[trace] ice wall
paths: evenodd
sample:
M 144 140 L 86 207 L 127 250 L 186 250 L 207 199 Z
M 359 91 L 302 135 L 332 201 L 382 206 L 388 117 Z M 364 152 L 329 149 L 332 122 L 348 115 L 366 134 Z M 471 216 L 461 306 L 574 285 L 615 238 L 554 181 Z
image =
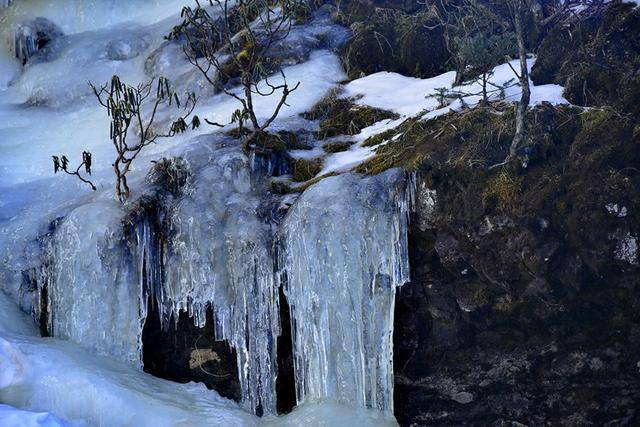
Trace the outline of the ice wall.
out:
M 407 217 L 404 176 L 399 170 L 394 170 L 366 179 L 350 174 L 327 178 L 304 192 L 291 210 L 281 228 L 283 249 L 280 255 L 280 267 L 291 312 L 297 399 L 299 403 L 310 400 L 335 400 L 357 406 L 375 408 L 391 413 L 393 405 L 392 339 L 395 289 L 409 280 L 407 245 Z
M 107 354 L 124 361 L 140 365 L 140 337 L 144 320 L 141 313 L 140 290 L 135 286 L 137 274 L 130 260 L 129 251 L 123 238 L 121 221 L 122 211 L 115 203 L 92 203 L 76 208 L 64 219 L 49 241 L 42 273 L 38 280 L 41 293 L 46 286 L 49 316 L 48 322 L 51 335 L 79 343 L 101 354 Z

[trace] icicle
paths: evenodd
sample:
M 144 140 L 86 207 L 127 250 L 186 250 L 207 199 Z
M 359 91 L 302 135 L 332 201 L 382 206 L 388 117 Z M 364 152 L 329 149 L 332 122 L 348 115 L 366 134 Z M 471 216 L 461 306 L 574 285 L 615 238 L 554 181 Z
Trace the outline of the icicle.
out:
M 407 233 L 407 209 L 403 174 L 395 169 L 377 176 L 363 179 L 349 174 L 328 178 L 305 191 L 292 208 L 281 229 L 283 248 L 280 254 L 281 276 L 285 278 L 285 292 L 291 311 L 297 398 L 298 403 L 310 400 L 331 399 L 351 405 L 376 408 L 391 413 L 393 409 L 393 395 L 392 342 L 395 288 L 409 281 Z
M 187 312 L 197 327 L 205 326 L 207 306 L 213 307 L 215 340 L 227 340 L 236 351 L 243 404 L 254 412 L 260 407 L 264 414 L 276 414 L 275 382 L 277 373 L 276 338 L 280 334 L 278 290 L 274 277 L 271 228 L 257 217 L 258 196 L 253 194 L 250 163 L 239 151 L 226 154 L 220 153 L 214 162 L 201 171 L 194 184 L 195 189 L 176 206 L 170 208 L 166 220 L 167 228 L 161 244 L 158 231 L 151 230 L 149 220 L 145 219 L 138 224 L 136 234 L 141 296 L 141 306 L 146 317 L 146 300 L 151 299 L 157 303 L 165 329 L 172 319 L 177 320 L 179 311 Z

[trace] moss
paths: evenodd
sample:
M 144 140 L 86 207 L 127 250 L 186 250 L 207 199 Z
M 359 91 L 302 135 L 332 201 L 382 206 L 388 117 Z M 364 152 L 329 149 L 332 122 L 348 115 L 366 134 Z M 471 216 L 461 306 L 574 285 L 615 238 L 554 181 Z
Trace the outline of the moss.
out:
M 589 106 L 610 106 L 622 113 L 636 116 L 640 114 L 640 106 L 637 100 L 640 95 L 640 79 L 637 74 L 637 70 L 640 65 L 640 11 L 631 4 L 611 3 L 603 12 L 588 19 L 580 20 L 565 28 L 557 27 L 546 36 L 541 45 L 536 62 L 532 70 L 532 79 L 537 84 L 556 82 L 566 87 L 564 96 L 574 104 Z
M 322 148 L 325 152 L 330 153 L 334 153 L 346 151 L 350 148 L 353 143 L 349 141 L 335 141 L 337 142 L 333 142 L 325 143 Z
M 314 178 L 307 181 L 300 185 L 293 187 L 291 187 L 290 192 L 302 192 L 313 185 L 328 177 L 335 176 L 339 174 L 336 172 L 330 172 L 332 173 L 325 174 Z
M 306 159 L 298 159 L 294 162 L 293 169 L 293 180 L 296 182 L 304 182 L 309 180 L 316 176 L 322 169 L 322 159 L 314 159 L 310 160 Z
M 351 100 L 345 99 L 337 99 L 330 105 L 326 118 L 320 122 L 320 128 L 317 136 L 321 139 L 342 135 L 356 135 L 363 129 L 379 121 L 386 119 L 394 119 L 399 116 L 391 112 L 366 106 L 355 105 Z
M 429 77 L 442 73 L 450 56 L 446 48 L 441 25 L 436 25 L 436 18 L 428 8 L 412 14 L 393 9 L 368 7 L 367 9 L 361 8 L 355 13 L 358 23 L 351 25 L 355 35 L 345 46 L 341 52 L 341 59 L 350 78 L 356 78 L 380 71 L 392 71 L 418 77 Z
M 378 145 L 383 142 L 390 139 L 397 134 L 395 129 L 391 129 L 376 135 L 370 137 L 365 140 L 362 144 L 363 147 L 370 147 Z
M 290 193 L 291 191 L 291 186 L 285 182 L 284 182 L 280 180 L 272 180 L 269 184 L 269 189 L 272 193 L 281 195 Z
M 302 143 L 294 132 L 286 131 L 280 131 L 276 132 L 260 132 L 255 138 L 252 144 L 255 147 L 260 150 L 275 152 L 288 150 L 301 149 L 307 149 L 311 148 Z M 235 138 L 239 138 L 238 130 L 237 128 L 227 132 L 227 135 Z M 244 136 L 248 135 L 249 131 L 245 129 Z
M 339 97 L 339 92 L 333 91 L 319 102 L 308 112 L 301 114 L 306 120 L 320 120 L 320 128 L 318 132 L 318 138 L 321 139 L 342 135 L 353 135 L 357 134 L 364 128 L 384 119 L 394 119 L 398 117 L 395 113 L 366 106 L 362 106 L 355 104 L 353 100 Z
M 340 99 L 341 89 L 336 88 L 329 91 L 329 93 L 325 96 L 307 112 L 302 113 L 301 116 L 307 120 L 325 120 L 337 111 Z
M 483 205 L 493 208 L 494 206 L 499 210 L 503 211 L 508 209 L 512 204 L 516 202 L 520 193 L 520 181 L 518 177 L 514 177 L 506 170 L 501 170 L 498 174 L 490 179 L 489 180 L 482 194 Z
M 176 195 L 184 194 L 188 189 L 192 181 L 193 173 L 188 163 L 183 159 L 179 157 L 171 157 L 169 158 L 163 158 L 155 162 L 153 166 L 149 171 L 146 178 L 147 182 L 158 187 L 163 191 Z
M 403 167 L 410 170 L 416 169 L 426 160 L 437 163 L 443 162 L 468 166 L 484 166 L 497 163 L 505 157 L 513 132 L 513 110 L 504 105 L 479 107 L 460 113 L 450 113 L 429 121 L 421 121 L 414 118 L 405 121 L 398 127 L 368 142 L 372 146 L 393 135 L 400 134 L 398 138 L 390 141 L 377 149 L 375 157 L 360 165 L 357 170 L 362 173 L 375 174 L 392 167 Z

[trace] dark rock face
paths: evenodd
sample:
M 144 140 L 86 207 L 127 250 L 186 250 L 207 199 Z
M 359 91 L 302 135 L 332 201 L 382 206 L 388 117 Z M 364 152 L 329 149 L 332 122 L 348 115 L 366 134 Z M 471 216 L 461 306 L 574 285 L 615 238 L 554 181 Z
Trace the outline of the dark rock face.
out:
M 541 44 L 538 54 L 538 59 L 532 71 L 531 78 L 537 84 L 549 83 L 553 82 L 565 86 L 565 97 L 573 103 L 579 105 L 599 106 L 608 105 L 622 112 L 636 115 L 640 114 L 640 108 L 637 101 L 640 97 L 640 78 L 637 71 L 640 64 L 640 11 L 632 4 L 617 4 L 610 5 L 603 13 L 574 23 L 568 26 L 558 26 L 551 31 Z
M 610 112 L 580 113 L 576 110 L 542 107 L 532 125 L 537 156 L 528 167 L 486 172 L 484 168 L 454 165 L 445 158 L 423 163 L 417 186 L 417 210 L 412 217 L 410 234 L 411 282 L 398 290 L 394 343 L 395 415 L 401 425 L 598 425 L 638 425 L 640 419 L 640 271 L 638 245 L 640 230 L 638 134 L 635 123 Z M 473 137 L 466 133 L 467 144 L 473 144 Z
M 220 395 L 237 401 L 241 398 L 241 394 L 237 368 L 235 351 L 224 341 L 215 341 L 213 314 L 210 307 L 207 311 L 207 320 L 205 328 L 197 328 L 185 312 L 181 312 L 178 319 L 170 323 L 168 330 L 162 330 L 159 315 L 153 304 L 150 304 L 150 311 L 143 330 L 143 358 L 144 370 L 153 375 L 170 380 L 184 383 L 193 381 L 205 384 L 208 388 L 216 390 Z

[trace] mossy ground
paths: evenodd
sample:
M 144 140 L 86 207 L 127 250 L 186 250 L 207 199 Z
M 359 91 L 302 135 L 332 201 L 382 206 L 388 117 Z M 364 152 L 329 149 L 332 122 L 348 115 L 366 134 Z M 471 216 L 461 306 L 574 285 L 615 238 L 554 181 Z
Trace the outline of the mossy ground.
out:
M 332 93 L 316 105 L 310 112 L 303 114 L 304 117 L 310 120 L 320 120 L 319 130 L 317 135 L 319 139 L 325 139 L 336 136 L 345 135 L 356 135 L 363 129 L 379 121 L 386 119 L 395 119 L 398 117 L 395 113 L 375 108 L 355 104 L 352 99 L 340 98 L 337 93 Z
M 437 25 L 435 16 L 431 9 L 414 3 L 414 8 L 392 8 L 382 7 L 369 1 L 358 0 L 349 2 L 338 10 L 337 21 L 342 24 L 351 26 L 354 31 L 354 35 L 341 52 L 342 61 L 350 78 L 354 78 L 380 71 L 392 71 L 418 77 L 430 77 L 441 73 L 445 70 L 450 56 L 446 48 L 442 27 Z M 426 56 L 423 52 L 430 52 Z
M 336 141 L 332 142 L 328 142 L 323 145 L 323 150 L 327 153 L 335 153 L 345 151 L 349 149 L 353 143 L 354 142 L 348 141 Z
M 640 78 L 637 71 L 640 66 L 640 10 L 633 5 L 614 2 L 599 15 L 564 26 L 558 26 L 552 29 L 542 42 L 531 76 L 535 84 L 557 83 L 565 87 L 565 97 L 576 105 L 595 106 L 610 106 L 620 113 L 636 116 L 640 115 Z
M 400 167 L 420 173 L 424 180 L 445 199 L 449 218 L 457 220 L 478 220 L 484 216 L 503 214 L 513 218 L 529 218 L 533 215 L 545 216 L 557 229 L 567 230 L 584 252 L 584 257 L 596 270 L 613 268 L 614 263 L 598 259 L 598 254 L 612 253 L 614 243 L 611 238 L 621 220 L 607 212 L 606 205 L 613 202 L 626 207 L 628 215 L 623 222 L 633 235 L 640 236 L 640 200 L 636 196 L 640 188 L 640 135 L 636 121 L 621 116 L 611 109 L 585 110 L 569 106 L 540 106 L 529 111 L 528 118 L 530 129 L 530 161 L 526 168 L 514 161 L 500 167 L 490 168 L 506 158 L 514 130 L 513 108 L 505 105 L 480 107 L 460 113 L 452 113 L 430 121 L 408 120 L 393 132 L 402 136 L 378 148 L 376 156 L 358 167 L 357 172 L 375 174 L 392 167 Z

